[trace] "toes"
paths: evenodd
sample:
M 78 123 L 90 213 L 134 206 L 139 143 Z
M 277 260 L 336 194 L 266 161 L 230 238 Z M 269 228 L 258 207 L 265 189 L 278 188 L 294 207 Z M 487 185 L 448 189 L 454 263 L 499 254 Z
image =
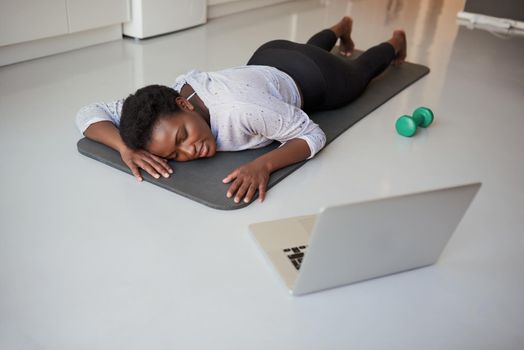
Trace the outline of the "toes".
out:
M 339 51 L 340 55 L 348 57 L 352 55 L 352 50 L 350 50 L 344 49 L 346 50 L 341 50 Z
M 346 41 L 341 42 L 340 49 L 340 54 L 344 56 L 351 56 L 354 50 L 354 44 L 352 40 L 350 39 L 349 41 L 345 40 Z
M 400 66 L 404 61 L 404 59 L 399 57 L 395 58 L 393 61 L 393 65 L 396 66 Z

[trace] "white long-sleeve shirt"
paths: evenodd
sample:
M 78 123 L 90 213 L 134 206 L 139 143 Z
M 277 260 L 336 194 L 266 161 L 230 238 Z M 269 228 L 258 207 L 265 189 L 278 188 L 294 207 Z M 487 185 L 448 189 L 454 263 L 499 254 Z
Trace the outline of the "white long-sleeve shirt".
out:
M 230 68 L 214 72 L 202 72 L 195 69 L 176 77 L 173 87 L 178 93 L 186 82 L 190 84 L 209 110 L 211 131 L 215 138 L 218 151 L 235 151 L 263 147 L 276 140 L 284 144 L 289 140 L 299 138 L 306 141 L 310 149 L 309 160 L 326 144 L 326 136 L 319 126 L 311 120 L 305 112 L 300 109 L 300 96 L 294 80 L 287 74 L 273 67 L 250 65 Z M 124 99 L 120 99 L 109 103 L 94 103 L 81 108 L 77 114 L 76 121 L 79 130 L 83 133 L 92 123 L 104 120 L 112 121 L 115 126 L 119 127 L 121 111 Z

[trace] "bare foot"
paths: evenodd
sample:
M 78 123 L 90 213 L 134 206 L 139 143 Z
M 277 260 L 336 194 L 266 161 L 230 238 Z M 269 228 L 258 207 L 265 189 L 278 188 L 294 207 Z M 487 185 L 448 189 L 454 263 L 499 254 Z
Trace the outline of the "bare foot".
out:
M 393 61 L 393 65 L 397 66 L 401 64 L 405 61 L 407 54 L 407 46 L 406 35 L 404 30 L 394 30 L 392 38 L 388 42 L 394 46 L 396 55 Z
M 331 28 L 340 39 L 341 43 L 340 44 L 340 54 L 346 56 L 350 56 L 354 49 L 354 43 L 351 37 L 352 25 L 353 21 L 351 17 L 345 15 L 336 25 Z

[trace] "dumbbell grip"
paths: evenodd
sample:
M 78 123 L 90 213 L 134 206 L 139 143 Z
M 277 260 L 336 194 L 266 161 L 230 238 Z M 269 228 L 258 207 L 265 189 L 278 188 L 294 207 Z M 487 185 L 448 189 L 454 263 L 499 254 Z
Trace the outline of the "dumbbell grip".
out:
M 422 126 L 424 122 L 424 118 L 423 118 L 422 114 L 416 113 L 414 113 L 411 117 L 415 123 L 418 127 Z
M 426 128 L 427 127 L 433 122 L 433 117 L 434 119 L 433 113 L 429 108 L 425 107 L 419 107 L 413 112 L 413 116 L 412 117 L 417 126 L 420 127 Z

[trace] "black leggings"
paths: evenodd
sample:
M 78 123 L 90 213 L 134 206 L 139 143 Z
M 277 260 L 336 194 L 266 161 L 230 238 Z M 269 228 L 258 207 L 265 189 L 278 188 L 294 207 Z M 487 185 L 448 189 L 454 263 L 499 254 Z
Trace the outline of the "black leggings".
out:
M 259 47 L 248 61 L 247 65 L 263 65 L 272 66 L 289 74 L 296 82 L 303 94 L 303 109 L 307 111 L 322 110 L 337 108 L 347 104 L 359 96 L 371 80 L 387 68 L 395 56 L 394 46 L 386 42 L 370 48 L 356 59 L 352 60 L 337 56 L 330 53 L 338 38 L 332 30 L 325 29 L 311 37 L 305 45 L 286 40 L 274 40 L 266 43 Z

